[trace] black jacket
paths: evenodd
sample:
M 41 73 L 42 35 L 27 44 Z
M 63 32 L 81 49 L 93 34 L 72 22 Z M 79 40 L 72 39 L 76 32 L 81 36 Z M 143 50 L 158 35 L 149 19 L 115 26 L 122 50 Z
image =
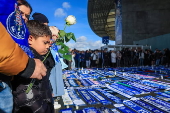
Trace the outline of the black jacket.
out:
M 53 113 L 54 110 L 53 105 L 52 96 L 51 85 L 49 79 L 50 74 L 51 70 L 55 64 L 55 62 L 53 58 L 51 53 L 50 53 L 45 61 L 43 62 L 47 69 L 47 73 L 45 77 L 42 78 L 42 80 L 36 80 L 32 88 L 28 94 L 25 93 L 26 90 L 32 79 L 19 76 L 15 76 L 13 81 L 12 82 L 13 91 L 14 101 L 14 113 L 31 113 L 37 111 L 36 113 Z M 32 51 L 34 55 L 34 58 L 40 59 L 42 62 L 45 57 L 38 54 L 35 50 L 31 48 Z

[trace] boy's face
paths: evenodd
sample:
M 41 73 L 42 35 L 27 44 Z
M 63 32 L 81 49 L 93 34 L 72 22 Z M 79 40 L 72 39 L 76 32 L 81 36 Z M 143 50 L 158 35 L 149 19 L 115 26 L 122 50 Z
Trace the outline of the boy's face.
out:
M 30 45 L 30 47 L 34 48 L 40 55 L 45 55 L 48 51 L 50 47 L 50 36 L 37 37 L 39 38 L 35 39 L 34 37 L 30 36 L 28 40 L 28 41 Z

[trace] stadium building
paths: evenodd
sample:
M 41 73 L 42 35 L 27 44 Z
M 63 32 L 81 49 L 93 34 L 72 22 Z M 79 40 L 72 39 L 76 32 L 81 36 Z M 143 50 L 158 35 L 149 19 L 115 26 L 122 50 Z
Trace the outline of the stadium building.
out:
M 88 18 L 89 24 L 91 28 L 95 34 L 102 38 L 105 37 L 109 37 L 109 40 L 114 40 L 116 45 L 147 45 L 152 47 L 152 49 L 158 48 L 162 50 L 164 48 L 169 48 L 170 38 L 170 0 L 88 0 Z

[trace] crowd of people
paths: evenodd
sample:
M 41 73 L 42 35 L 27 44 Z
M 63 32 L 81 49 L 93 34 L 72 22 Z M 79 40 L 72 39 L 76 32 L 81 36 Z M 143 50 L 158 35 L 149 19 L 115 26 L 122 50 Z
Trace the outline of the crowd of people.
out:
M 0 51 L 0 101 L 0 113 L 54 113 L 54 102 L 55 98 L 64 94 L 64 86 L 62 76 L 62 71 L 66 66 L 63 61 L 61 56 L 58 53 L 58 47 L 54 43 L 58 37 L 58 28 L 53 26 L 48 26 L 49 20 L 44 14 L 40 13 L 34 13 L 32 16 L 33 20 L 29 20 L 32 12 L 32 8 L 30 4 L 25 0 L 2 0 L 0 7 L 0 43 L 1 46 Z
M 80 68 L 91 68 L 95 67 L 97 68 L 118 67 L 122 67 L 141 66 L 156 66 L 163 65 L 168 67 L 170 63 L 170 52 L 168 48 L 166 48 L 163 50 L 156 49 L 153 51 L 149 49 L 142 50 L 141 48 L 134 49 L 124 48 L 121 50 L 116 51 L 112 50 L 108 50 L 107 48 L 103 50 L 92 50 L 80 51 L 75 49 L 71 52 L 73 56 L 74 59 L 72 64 L 76 64 L 69 69 Z

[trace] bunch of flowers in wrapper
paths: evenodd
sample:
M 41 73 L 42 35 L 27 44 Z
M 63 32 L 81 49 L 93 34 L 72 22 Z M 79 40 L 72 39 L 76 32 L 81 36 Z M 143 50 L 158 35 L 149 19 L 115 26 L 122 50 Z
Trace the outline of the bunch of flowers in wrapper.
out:
M 63 58 L 69 60 L 71 60 L 71 55 L 67 55 L 67 53 L 71 52 L 69 51 L 69 47 L 65 45 L 65 41 L 67 43 L 68 42 L 72 39 L 73 40 L 76 42 L 76 37 L 75 39 L 74 33 L 71 32 L 67 33 L 65 31 L 66 27 L 76 24 L 76 19 L 73 15 L 69 15 L 65 20 L 66 21 L 65 25 L 64 30 L 60 30 L 58 34 L 58 38 L 56 40 L 56 45 L 61 46 L 61 48 L 57 51 L 62 54 L 63 54 Z

